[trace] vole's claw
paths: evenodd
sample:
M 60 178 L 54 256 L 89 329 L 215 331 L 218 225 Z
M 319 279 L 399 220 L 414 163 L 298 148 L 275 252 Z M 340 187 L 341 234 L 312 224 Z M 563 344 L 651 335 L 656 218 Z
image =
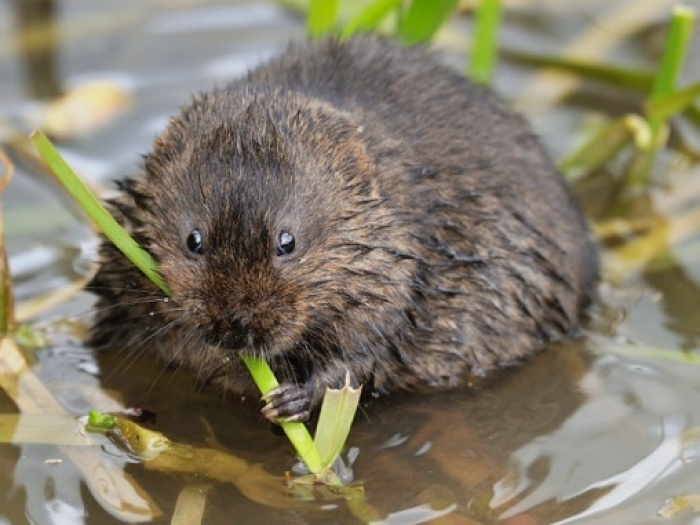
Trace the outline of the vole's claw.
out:
M 273 389 L 261 398 L 267 403 L 261 410 L 264 417 L 275 424 L 291 422 L 305 422 L 309 420 L 310 416 L 310 398 L 308 393 L 302 385 L 291 384 L 283 384 Z

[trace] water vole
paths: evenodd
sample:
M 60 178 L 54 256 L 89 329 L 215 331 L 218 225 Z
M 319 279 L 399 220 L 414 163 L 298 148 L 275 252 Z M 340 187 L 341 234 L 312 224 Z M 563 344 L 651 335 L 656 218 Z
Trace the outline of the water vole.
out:
M 354 382 L 378 391 L 456 387 L 469 377 L 512 363 L 575 330 L 594 287 L 597 264 L 584 221 L 564 183 L 523 120 L 503 107 L 489 92 L 475 87 L 422 49 L 404 49 L 385 39 L 362 37 L 341 43 L 331 40 L 300 44 L 227 87 L 198 96 L 171 121 L 145 159 L 142 175 L 120 183 L 121 195 L 110 202 L 114 214 L 159 262 L 161 274 L 174 293 L 168 302 L 109 242 L 101 245 L 101 264 L 90 286 L 99 297 L 92 337 L 93 345 L 159 352 L 169 363 L 189 365 L 199 376 L 238 393 L 257 392 L 238 355 L 242 352 L 265 357 L 282 383 L 263 413 L 269 418 L 307 419 L 327 386 L 341 386 L 348 371 Z

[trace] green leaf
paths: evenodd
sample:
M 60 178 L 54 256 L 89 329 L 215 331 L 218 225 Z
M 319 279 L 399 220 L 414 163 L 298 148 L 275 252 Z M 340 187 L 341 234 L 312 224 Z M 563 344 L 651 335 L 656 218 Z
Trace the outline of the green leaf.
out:
M 399 23 L 397 34 L 407 45 L 414 45 L 431 40 L 441 26 L 452 14 L 457 6 L 458 0 L 414 0 L 404 13 Z
M 338 9 L 338 0 L 311 0 L 309 4 L 307 15 L 307 32 L 311 37 L 316 38 L 323 36 L 332 32 L 336 24 Z
M 402 0 L 376 0 L 368 5 L 347 22 L 341 33 L 341 38 L 345 39 L 357 33 L 365 33 L 370 32 L 376 28 L 388 15 L 402 5 Z
M 43 159 L 63 186 L 75 199 L 80 205 L 83 210 L 113 244 L 156 285 L 164 292 L 170 296 L 169 289 L 158 272 L 157 262 L 131 238 L 109 213 L 78 177 L 64 160 L 43 132 L 36 130 L 30 134 L 30 139 Z
M 501 54 L 508 59 L 521 64 L 544 68 L 549 67 L 575 74 L 588 79 L 604 82 L 613 85 L 643 91 L 648 90 L 653 83 L 653 75 L 649 72 L 609 65 L 586 60 L 577 59 L 524 52 L 512 49 L 502 49 Z
M 322 461 L 324 468 L 330 468 L 340 453 L 348 437 L 361 394 L 362 387 L 353 388 L 349 385 L 349 376 L 343 389 L 327 389 L 320 412 L 317 430 L 314 440 Z

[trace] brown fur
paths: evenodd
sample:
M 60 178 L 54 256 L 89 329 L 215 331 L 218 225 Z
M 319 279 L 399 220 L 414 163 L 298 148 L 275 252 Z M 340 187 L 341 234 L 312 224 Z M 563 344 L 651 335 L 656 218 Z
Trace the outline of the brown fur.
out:
M 161 264 L 161 274 L 173 291 L 173 299 L 165 304 L 157 290 L 108 242 L 101 247 L 102 263 L 90 287 L 100 296 L 92 340 L 96 346 L 153 348 L 171 362 L 192 366 L 200 376 L 241 394 L 256 391 L 238 356 L 242 350 L 266 358 L 281 381 L 301 385 L 315 407 L 325 387 L 341 385 L 348 370 L 355 381 L 377 390 L 454 387 L 470 376 L 521 360 L 549 342 L 571 335 L 593 291 L 597 264 L 584 221 L 567 188 L 522 119 L 504 108 L 495 97 L 445 67 L 423 49 L 404 49 L 386 40 L 364 37 L 341 43 L 329 40 L 292 46 L 288 52 L 227 87 L 198 96 L 169 125 L 146 158 L 143 175 L 122 183 L 123 194 L 111 204 L 117 217 Z M 275 252 L 279 230 L 291 230 L 297 243 L 294 253 L 279 258 Z M 188 251 L 185 240 L 194 227 L 202 231 L 205 252 L 198 256 Z

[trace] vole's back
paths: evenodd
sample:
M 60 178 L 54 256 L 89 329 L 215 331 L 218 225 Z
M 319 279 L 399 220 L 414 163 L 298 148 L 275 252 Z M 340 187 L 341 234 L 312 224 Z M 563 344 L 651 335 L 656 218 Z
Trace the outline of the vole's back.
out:
M 494 95 L 440 64 L 436 57 L 419 48 L 407 50 L 389 41 L 369 37 L 342 43 L 324 41 L 291 48 L 286 55 L 249 74 L 248 82 L 296 91 L 326 102 L 352 116 L 365 138 L 368 151 L 375 162 L 380 193 L 388 195 L 399 211 L 396 221 L 413 220 L 415 246 L 404 246 L 406 253 L 420 253 L 433 315 L 442 316 L 443 340 L 436 343 L 434 335 L 423 339 L 423 348 L 435 361 L 425 365 L 448 378 L 452 358 L 437 365 L 441 356 L 466 352 L 476 372 L 523 357 L 549 340 L 564 338 L 577 326 L 583 309 L 590 300 L 597 274 L 597 262 L 582 215 L 560 176 L 523 119 L 504 107 Z

